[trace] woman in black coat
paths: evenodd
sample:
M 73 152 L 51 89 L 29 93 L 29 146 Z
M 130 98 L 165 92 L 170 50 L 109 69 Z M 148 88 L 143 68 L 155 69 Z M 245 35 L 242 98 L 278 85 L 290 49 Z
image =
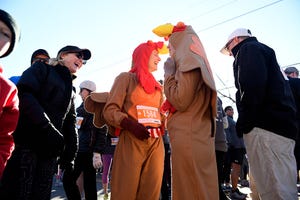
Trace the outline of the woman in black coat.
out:
M 20 104 L 20 116 L 16 130 L 13 134 L 15 144 L 15 148 L 4 172 L 0 187 L 0 193 L 1 199 L 50 199 L 53 176 L 55 172 L 57 164 L 57 158 L 59 157 L 60 166 L 65 170 L 65 176 L 69 176 L 66 169 L 72 169 L 72 163 L 76 154 L 78 143 L 77 132 L 75 126 L 75 109 L 74 104 L 75 90 L 72 83 L 76 76 L 74 75 L 91 56 L 91 52 L 87 49 L 81 49 L 75 46 L 66 46 L 59 51 L 56 58 L 50 60 L 49 64 L 42 62 L 37 62 L 24 71 L 17 85 L 19 94 Z

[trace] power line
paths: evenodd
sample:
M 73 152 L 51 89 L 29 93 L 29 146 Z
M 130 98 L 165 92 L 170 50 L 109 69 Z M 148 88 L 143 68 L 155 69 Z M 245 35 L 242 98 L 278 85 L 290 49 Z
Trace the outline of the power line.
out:
M 296 63 L 283 66 L 280 68 L 287 68 L 288 67 L 300 65 L 300 61 L 299 63 Z
M 238 0 L 234 0 L 232 1 L 227 3 L 212 9 L 207 11 L 208 12 L 205 12 L 196 17 L 194 17 L 188 21 L 191 21 L 197 18 L 204 16 L 213 12 L 229 5 L 230 4 L 234 3 L 234 2 Z
M 246 15 L 257 11 L 275 4 L 280 2 L 284 0 L 279 0 L 261 7 L 255 9 L 242 14 L 226 20 L 208 27 L 203 29 L 199 31 L 197 31 L 197 33 L 211 29 L 215 27 L 223 24 L 236 19 L 238 18 Z M 97 71 L 99 70 L 108 68 L 108 67 L 116 65 L 116 64 L 124 62 L 125 60 L 129 60 L 131 58 L 125 58 L 121 60 L 120 60 L 102 67 L 101 68 L 93 71 Z M 233 1 L 227 3 L 210 10 L 205 13 L 204 13 L 200 16 L 206 15 L 225 6 L 227 6 L 237 0 L 233 0 Z
M 208 27 L 201 30 L 199 32 L 208 30 L 215 27 L 228 22 L 231 21 L 232 21 L 236 19 L 249 14 L 257 11 L 267 7 L 271 6 L 280 2 L 284 0 L 279 0 L 275 2 L 273 2 L 271 3 L 261 7 L 257 8 L 253 10 L 251 10 L 247 12 L 242 14 L 229 19 L 223 21 Z
M 230 100 L 234 103 L 236 103 L 236 101 L 232 98 L 231 97 L 224 94 L 218 90 L 216 91 L 222 96 L 229 99 Z
M 215 27 L 236 19 L 241 17 L 252 13 L 265 8 L 271 6 L 280 2 L 284 0 L 279 0 L 271 3 L 258 8 L 254 9 L 242 14 L 231 18 L 218 23 L 211 26 L 205 28 L 197 32 L 197 33 L 201 32 L 206 31 Z M 216 91 L 222 96 L 229 99 L 230 100 L 234 103 L 235 103 L 235 100 L 232 98 L 231 97 L 230 91 L 228 91 L 229 95 L 226 95 L 224 94 L 219 90 Z M 213 11 L 221 8 L 228 5 L 229 4 L 233 2 L 234 1 L 230 2 L 208 12 L 207 13 L 207 14 Z M 225 86 L 226 86 L 221 78 L 216 74 L 217 77 L 221 83 Z

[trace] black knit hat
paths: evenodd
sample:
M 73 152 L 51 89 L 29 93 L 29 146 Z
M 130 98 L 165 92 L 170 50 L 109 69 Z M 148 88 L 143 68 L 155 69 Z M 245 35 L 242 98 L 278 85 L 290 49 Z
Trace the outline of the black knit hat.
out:
M 0 9 L 0 21 L 1 21 L 8 26 L 8 27 L 12 33 L 11 43 L 9 48 L 6 53 L 1 56 L 0 58 L 8 56 L 13 50 L 17 43 L 20 39 L 20 34 L 19 30 L 15 21 L 10 14 L 5 11 Z
M 50 58 L 50 57 L 47 51 L 43 49 L 39 49 L 35 51 L 34 51 L 31 57 L 31 63 L 33 63 L 33 62 L 36 58 L 37 56 L 42 55 L 46 56 L 46 57 Z

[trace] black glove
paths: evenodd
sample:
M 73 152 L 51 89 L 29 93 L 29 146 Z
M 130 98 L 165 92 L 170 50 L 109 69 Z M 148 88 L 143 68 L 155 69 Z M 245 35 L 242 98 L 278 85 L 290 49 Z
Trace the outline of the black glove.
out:
M 121 124 L 120 124 L 122 128 L 127 130 L 133 134 L 139 139 L 141 140 L 146 139 L 150 137 L 150 134 L 146 128 L 141 124 L 133 120 L 128 118 L 124 118 L 121 122 Z

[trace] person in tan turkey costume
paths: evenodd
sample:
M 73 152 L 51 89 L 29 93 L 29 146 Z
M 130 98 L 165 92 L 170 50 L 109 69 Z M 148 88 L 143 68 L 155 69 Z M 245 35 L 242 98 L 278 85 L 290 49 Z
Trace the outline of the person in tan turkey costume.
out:
M 120 73 L 116 78 L 107 98 L 103 113 L 103 118 L 96 113 L 98 120 L 102 119 L 115 128 L 115 135 L 119 136 L 119 140 L 115 150 L 112 170 L 111 189 L 111 200 L 118 200 L 123 199 L 130 200 L 150 200 L 159 199 L 164 165 L 164 147 L 162 135 L 164 132 L 163 123 L 163 117 L 160 113 L 160 107 L 163 100 L 162 87 L 155 79 L 152 72 L 157 70 L 157 66 L 161 59 L 158 54 L 160 49 L 163 49 L 163 42 L 156 42 L 149 41 L 139 45 L 134 51 L 132 57 L 132 67 L 130 71 Z M 98 108 L 98 111 L 102 108 Z
M 170 112 L 167 119 L 167 128 L 169 132 L 171 148 L 172 190 L 172 199 L 175 200 L 215 200 L 219 199 L 218 190 L 217 169 L 216 164 L 214 140 L 217 96 L 214 80 L 203 46 L 199 38 L 192 28 L 181 22 L 175 26 L 168 24 L 161 25 L 152 30 L 154 33 L 161 37 L 169 38 L 169 46 L 170 56 L 165 63 L 164 68 L 164 90 L 167 101 L 162 107 L 166 113 Z

